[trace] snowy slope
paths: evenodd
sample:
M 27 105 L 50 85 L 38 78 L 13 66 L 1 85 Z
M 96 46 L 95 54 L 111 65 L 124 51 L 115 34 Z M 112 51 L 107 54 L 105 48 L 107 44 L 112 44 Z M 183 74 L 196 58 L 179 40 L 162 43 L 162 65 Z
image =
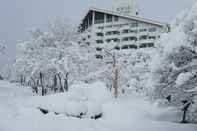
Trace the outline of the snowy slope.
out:
M 156 104 L 152 105 L 142 96 L 136 95 L 124 96 L 120 96 L 119 99 L 115 100 L 111 97 L 104 101 L 94 101 L 96 105 L 97 103 L 101 104 L 103 113 L 104 115 L 101 119 L 95 120 L 88 118 L 81 119 L 72 117 L 68 117 L 64 114 L 56 115 L 54 113 L 50 113 L 46 115 L 42 114 L 38 109 L 33 107 L 32 105 L 38 97 L 32 95 L 29 88 L 22 88 L 4 81 L 0 81 L 0 117 L 1 115 L 0 124 L 0 131 L 132 131 L 183 131 L 197 131 L 197 125 L 187 124 L 189 125 L 179 124 L 171 121 L 178 119 L 176 116 L 177 112 L 174 112 L 172 108 L 164 109 L 158 108 Z M 44 101 L 45 97 L 39 97 L 40 101 Z M 65 100 L 60 101 L 60 103 L 56 103 L 59 105 L 62 102 L 68 101 L 65 97 Z M 98 94 L 97 96 L 102 96 L 103 94 L 99 95 L 100 91 L 96 90 Z M 59 96 L 58 94 L 54 95 L 54 99 Z M 88 96 L 92 101 L 93 96 Z M 51 99 L 51 98 L 47 100 L 49 104 Z M 95 85 L 89 85 L 88 88 Z M 84 94 L 85 97 L 88 94 Z M 71 99 L 77 99 L 76 97 Z M 54 102 L 53 105 L 57 105 Z

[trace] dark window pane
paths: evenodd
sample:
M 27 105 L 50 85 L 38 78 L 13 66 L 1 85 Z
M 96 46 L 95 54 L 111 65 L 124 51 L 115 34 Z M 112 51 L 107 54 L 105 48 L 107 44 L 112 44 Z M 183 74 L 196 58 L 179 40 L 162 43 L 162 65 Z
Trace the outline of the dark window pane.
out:
M 104 13 L 102 13 L 96 12 L 95 15 L 95 24 L 105 23 L 104 22 Z
M 140 45 L 140 48 L 146 48 L 148 46 L 146 45 L 148 44 L 144 43 Z
M 122 49 L 128 49 L 130 47 L 128 45 L 124 45 L 123 47 L 122 45 Z
M 119 17 L 118 16 L 114 16 L 114 20 L 116 23 L 119 19 Z
M 106 18 L 107 17 L 106 23 L 107 22 L 112 22 L 113 18 L 112 20 L 113 17 L 111 16 L 113 15 L 107 14 Z
M 129 48 L 132 49 L 137 49 L 137 45 L 129 45 Z

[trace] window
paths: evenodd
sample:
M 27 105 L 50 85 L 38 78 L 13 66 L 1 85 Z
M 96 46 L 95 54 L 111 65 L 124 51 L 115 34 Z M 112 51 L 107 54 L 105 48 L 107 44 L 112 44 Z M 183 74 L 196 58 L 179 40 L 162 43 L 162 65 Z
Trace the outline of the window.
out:
M 140 49 L 141 48 L 154 47 L 154 43 L 144 43 L 140 45 Z
M 112 25 L 108 25 L 110 26 L 106 26 L 106 28 L 112 28 Z
M 123 30 L 122 33 L 129 33 L 129 30 L 127 29 L 125 30 Z
M 106 35 L 112 35 L 112 34 L 111 30 L 110 32 L 106 32 Z
M 129 48 L 132 49 L 137 49 L 137 45 L 129 45 Z
M 107 22 L 112 22 L 113 21 L 112 17 L 113 19 L 112 15 L 108 14 L 107 14 L 106 18 L 107 16 L 106 22 L 109 23 Z
M 112 39 L 114 42 L 120 42 L 120 39 L 116 38 Z
M 98 44 L 102 44 L 103 42 L 103 40 L 96 40 L 97 45 Z
M 107 39 L 106 41 L 107 43 L 114 42 L 120 42 L 120 39 L 116 38 L 112 39 Z
M 105 35 L 116 35 L 121 33 L 118 31 L 110 31 L 105 33 L 107 34 Z
M 140 48 L 146 48 L 148 46 L 146 45 L 148 44 L 144 43 L 140 45 Z
M 99 26 L 98 29 L 104 29 L 104 27 L 103 26 Z
M 96 50 L 98 51 L 102 51 L 102 48 L 97 47 Z
M 133 27 L 138 27 L 138 23 L 136 22 L 132 22 L 134 23 L 131 23 L 130 27 L 132 28 Z
M 127 37 L 125 37 L 121 40 L 124 41 L 129 41 L 129 38 Z
M 137 30 L 130 30 L 130 33 L 137 33 Z
M 101 55 L 96 55 L 94 56 L 98 59 L 103 59 L 103 56 Z
M 148 43 L 148 47 L 154 47 L 154 43 Z
M 130 39 L 129 37 L 130 41 L 137 41 L 137 37 L 130 37 Z
M 120 32 L 118 31 L 113 31 L 113 34 L 120 34 Z
M 106 42 L 109 43 L 111 42 L 111 39 L 107 39 Z
M 156 31 L 156 27 L 151 27 L 153 28 L 149 28 L 149 32 L 155 32 Z
M 95 24 L 99 24 L 104 23 L 104 13 L 95 12 Z
M 140 41 L 141 40 L 147 39 L 148 36 L 146 35 L 144 35 L 140 37 Z
M 140 32 L 146 32 L 148 30 L 146 29 L 140 29 Z
M 116 46 L 117 47 L 113 47 L 115 48 L 113 49 L 120 50 L 120 47 Z
M 119 19 L 119 17 L 118 16 L 114 16 L 114 20 L 116 23 Z
M 100 32 L 95 34 L 97 34 L 97 36 L 99 36 L 103 37 L 104 35 L 104 34 Z
M 117 25 L 113 25 L 113 27 L 122 27 L 122 25 L 120 24 L 115 24 Z
M 156 39 L 156 36 L 149 36 L 149 39 Z
M 124 45 L 123 47 L 122 45 L 122 49 L 128 49 L 130 47 L 128 45 Z

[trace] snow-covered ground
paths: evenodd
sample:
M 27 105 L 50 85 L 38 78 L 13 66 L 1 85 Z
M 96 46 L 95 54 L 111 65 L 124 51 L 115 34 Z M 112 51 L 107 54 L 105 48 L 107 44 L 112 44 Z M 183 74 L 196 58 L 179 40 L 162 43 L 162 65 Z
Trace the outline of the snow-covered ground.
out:
M 84 85 L 82 84 L 80 89 L 80 84 L 73 87 L 71 91 L 73 93 L 51 95 L 43 97 L 33 96 L 30 89 L 25 87 L 21 88 L 15 84 L 11 84 L 5 81 L 0 81 L 0 131 L 150 131 L 197 131 L 197 125 L 193 124 L 180 124 L 172 121 L 178 121 L 180 118 L 177 117 L 179 113 L 170 108 L 161 108 L 157 107 L 157 104 L 150 104 L 146 98 L 141 95 L 133 94 L 134 95 L 120 96 L 116 101 L 107 91 L 102 90 L 105 89 L 101 87 L 100 91 L 98 87 L 103 85 L 98 83 L 91 85 Z M 92 110 L 89 110 L 89 105 L 92 105 L 90 109 L 93 109 L 93 113 L 95 113 L 95 106 L 99 108 L 98 112 L 103 112 L 103 117 L 99 119 L 95 120 L 87 117 L 81 119 L 65 115 L 66 112 L 71 113 L 78 111 L 82 108 L 87 112 Z M 41 106 L 46 108 L 50 108 L 51 112 L 45 115 L 38 110 L 37 106 Z M 60 115 L 55 115 L 53 111 L 61 111 Z M 95 90 L 92 88 L 95 87 Z M 72 109 L 71 111 L 68 109 Z

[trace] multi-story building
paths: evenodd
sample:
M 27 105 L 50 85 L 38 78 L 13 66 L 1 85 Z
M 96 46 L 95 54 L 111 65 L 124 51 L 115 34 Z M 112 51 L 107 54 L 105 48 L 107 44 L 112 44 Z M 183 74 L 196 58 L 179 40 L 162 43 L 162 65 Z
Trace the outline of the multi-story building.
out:
M 94 47 L 99 51 L 104 47 L 118 50 L 133 49 L 153 47 L 155 46 L 155 42 L 159 39 L 161 34 L 168 31 L 169 28 L 168 28 L 167 24 L 147 19 L 140 17 L 138 11 L 132 8 L 126 4 L 122 4 L 124 5 L 120 7 L 115 7 L 115 9 L 109 10 L 94 8 L 90 8 L 89 10 L 83 19 L 82 22 L 79 27 L 80 36 L 79 43 L 84 43 L 86 44 Z M 128 0 L 129 2 L 133 0 Z

